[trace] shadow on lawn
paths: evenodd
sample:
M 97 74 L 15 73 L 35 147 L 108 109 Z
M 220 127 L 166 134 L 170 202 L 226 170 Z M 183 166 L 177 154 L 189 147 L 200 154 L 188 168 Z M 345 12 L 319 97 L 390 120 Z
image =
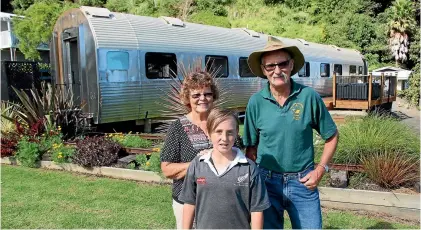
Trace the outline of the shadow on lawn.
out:
M 389 223 L 380 221 L 381 222 L 378 222 L 374 225 L 367 228 L 368 229 L 397 229 L 395 228 Z

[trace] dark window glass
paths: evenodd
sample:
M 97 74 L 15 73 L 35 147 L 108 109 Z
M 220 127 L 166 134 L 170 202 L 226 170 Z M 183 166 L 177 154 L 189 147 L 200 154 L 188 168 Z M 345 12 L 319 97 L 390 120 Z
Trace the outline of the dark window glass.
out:
M 298 73 L 299 77 L 309 77 L 310 75 L 310 64 L 309 62 L 305 62 L 303 67 L 302 67 Z
M 209 55 L 205 57 L 206 69 L 208 72 L 213 73 L 218 77 L 228 77 L 229 74 L 228 69 L 228 58 L 225 56 L 211 56 Z
M 350 75 L 352 74 L 356 74 L 357 72 L 356 66 L 354 65 L 350 65 L 349 71 Z
M 336 74 L 337 75 L 342 75 L 342 65 L 340 64 L 335 64 L 334 67 L 334 71 Z
M 145 60 L 146 74 L 147 78 L 153 79 L 157 79 L 168 78 L 173 77 L 177 75 L 177 62 L 176 55 L 172 53 L 155 53 L 149 52 L 145 54 Z
M 247 62 L 247 58 L 246 57 L 243 57 L 239 58 L 239 72 L 241 77 L 255 77 L 255 76 L 251 71 Z
M 320 66 L 320 73 L 321 77 L 330 77 L 330 65 L 326 63 L 322 63 Z

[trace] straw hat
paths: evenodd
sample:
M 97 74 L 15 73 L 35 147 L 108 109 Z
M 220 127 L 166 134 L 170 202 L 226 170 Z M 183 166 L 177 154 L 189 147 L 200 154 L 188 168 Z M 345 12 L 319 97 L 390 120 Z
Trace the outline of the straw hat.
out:
M 263 53 L 278 50 L 284 50 L 288 52 L 294 60 L 294 64 L 293 68 L 291 72 L 291 76 L 298 72 L 301 69 L 305 62 L 304 57 L 300 50 L 295 46 L 287 46 L 281 41 L 271 36 L 268 36 L 268 41 L 264 49 L 251 53 L 248 59 L 248 64 L 252 72 L 257 76 L 264 78 L 266 78 L 262 71 L 261 62 L 261 57 Z

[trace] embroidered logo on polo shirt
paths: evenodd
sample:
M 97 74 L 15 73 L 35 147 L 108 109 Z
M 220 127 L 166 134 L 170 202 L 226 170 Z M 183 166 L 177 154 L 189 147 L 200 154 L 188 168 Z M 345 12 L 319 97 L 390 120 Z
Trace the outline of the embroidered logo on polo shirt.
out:
M 291 109 L 290 109 L 293 113 L 294 120 L 300 120 L 302 112 L 303 112 L 304 108 L 303 104 L 301 103 L 294 103 L 291 107 Z
M 206 184 L 206 178 L 204 177 L 199 177 L 198 179 L 197 177 L 196 183 L 199 184 L 203 185 Z
M 247 172 L 246 174 L 237 178 L 237 183 L 241 183 L 247 179 L 249 175 Z

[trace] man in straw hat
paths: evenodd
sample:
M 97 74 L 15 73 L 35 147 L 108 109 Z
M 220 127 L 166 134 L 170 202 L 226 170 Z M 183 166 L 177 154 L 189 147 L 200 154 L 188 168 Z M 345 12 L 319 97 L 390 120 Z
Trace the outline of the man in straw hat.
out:
M 243 139 L 246 149 L 247 156 L 259 164 L 260 172 L 265 181 L 272 206 L 264 211 L 264 228 L 277 229 L 284 227 L 284 209 L 288 212 L 293 228 L 322 228 L 320 201 L 317 186 L 324 174 L 329 170 L 327 166 L 336 149 L 338 138 L 337 128 L 320 96 L 311 88 L 295 82 L 291 77 L 301 69 L 305 61 L 303 55 L 297 47 L 286 45 L 274 37 L 269 37 L 264 49 L 251 53 L 248 59 L 248 63 L 252 72 L 259 77 L 267 78 L 268 83 L 263 89 L 252 96 L 247 104 Z M 324 150 L 320 162 L 315 165 L 314 160 L 313 129 L 315 129 L 325 141 Z

